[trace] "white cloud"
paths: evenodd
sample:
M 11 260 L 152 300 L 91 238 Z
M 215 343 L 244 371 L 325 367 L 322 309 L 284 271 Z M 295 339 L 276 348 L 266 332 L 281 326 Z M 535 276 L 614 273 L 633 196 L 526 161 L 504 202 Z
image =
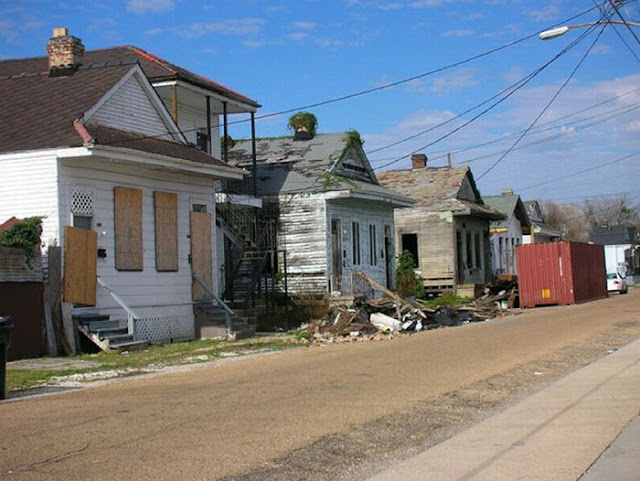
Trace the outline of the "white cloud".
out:
M 438 7 L 443 5 L 447 3 L 451 3 L 452 0 L 417 0 L 409 3 L 409 7 L 414 8 L 429 8 Z
M 403 8 L 403 4 L 396 2 L 392 2 L 388 3 L 385 3 L 378 6 L 379 9 L 383 11 L 392 11 L 397 10 Z
M 612 50 L 611 46 L 604 44 L 597 44 L 591 49 L 590 54 L 593 55 L 605 55 L 609 54 L 613 51 Z
M 292 29 L 297 30 L 311 30 L 315 29 L 317 25 L 315 22 L 305 21 L 296 21 L 291 24 Z
M 290 40 L 297 41 L 302 41 L 309 37 L 309 34 L 306 32 L 293 32 L 287 35 L 287 36 Z
M 453 29 L 455 30 L 451 30 L 443 32 L 440 35 L 445 38 L 456 37 L 466 37 L 470 36 L 474 34 L 474 31 L 470 29 Z
M 246 47 L 251 48 L 259 48 L 264 47 L 267 43 L 266 41 L 262 40 L 246 40 L 241 43 Z
M 524 11 L 524 14 L 536 21 L 551 21 L 558 17 L 561 12 L 558 6 L 554 4 L 550 4 L 537 10 L 528 9 Z
M 480 84 L 474 77 L 474 69 L 461 69 L 451 74 L 440 76 L 432 82 L 431 89 L 434 93 L 441 95 L 449 94 L 453 91 L 476 86 Z
M 128 11 L 135 13 L 156 12 L 160 12 L 173 10 L 175 4 L 173 0 L 128 0 L 126 3 L 126 7 Z
M 209 34 L 232 35 L 245 35 L 258 33 L 261 29 L 266 20 L 259 18 L 243 18 L 239 19 L 224 20 L 219 22 L 201 23 L 195 23 L 188 26 L 178 26 L 161 29 L 162 28 L 148 30 L 144 33 L 151 35 L 155 35 L 163 33 L 172 33 L 179 36 L 187 38 L 198 38 Z

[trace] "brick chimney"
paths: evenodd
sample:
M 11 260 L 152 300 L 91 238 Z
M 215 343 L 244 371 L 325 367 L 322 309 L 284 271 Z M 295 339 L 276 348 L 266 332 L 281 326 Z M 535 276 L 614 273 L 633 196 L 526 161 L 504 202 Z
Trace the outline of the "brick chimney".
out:
M 57 28 L 53 30 L 53 35 L 47 45 L 48 61 L 50 76 L 65 75 L 70 75 L 76 70 L 82 59 L 85 50 L 81 40 L 68 34 L 68 29 L 64 28 Z
M 513 190 L 509 189 L 506 189 L 501 191 L 501 195 L 504 196 L 513 195 Z
M 426 168 L 427 162 L 427 156 L 424 154 L 418 153 L 420 154 L 413 154 L 411 157 L 412 165 L 412 169 L 422 169 Z

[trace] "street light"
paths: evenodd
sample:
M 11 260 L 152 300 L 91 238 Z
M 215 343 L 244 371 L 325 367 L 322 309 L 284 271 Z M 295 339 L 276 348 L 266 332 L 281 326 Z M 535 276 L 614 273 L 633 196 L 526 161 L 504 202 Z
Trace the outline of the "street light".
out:
M 552 29 L 544 31 L 539 34 L 539 38 L 542 40 L 549 40 L 563 35 L 570 30 L 577 28 L 597 25 L 604 24 L 612 24 L 625 25 L 637 27 L 640 27 L 640 24 L 632 22 L 627 22 L 611 20 L 609 21 L 599 21 L 573 25 L 566 26 L 556 27 Z

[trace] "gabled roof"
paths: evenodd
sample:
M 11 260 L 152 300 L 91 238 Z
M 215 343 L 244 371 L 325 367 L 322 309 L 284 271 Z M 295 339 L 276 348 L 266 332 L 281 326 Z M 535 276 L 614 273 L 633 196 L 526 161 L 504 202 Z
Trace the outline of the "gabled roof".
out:
M 258 196 L 272 196 L 283 194 L 352 191 L 356 197 L 372 196 L 390 200 L 399 205 L 412 205 L 411 200 L 397 193 L 379 185 L 366 157 L 359 144 L 350 143 L 347 133 L 333 133 L 331 134 L 319 134 L 308 140 L 296 140 L 292 137 L 286 137 L 256 140 Z M 250 168 L 252 161 L 252 144 L 248 139 L 237 142 L 229 152 L 229 162 L 235 165 Z M 356 170 L 349 172 L 343 161 L 348 158 L 354 160 L 349 164 Z
M 534 234 L 540 235 L 541 234 L 545 236 L 553 238 L 554 237 L 558 238 L 562 236 L 562 231 L 559 230 L 551 226 L 544 221 L 544 217 L 539 202 L 535 200 L 531 201 L 524 201 L 523 203 L 528 216 L 534 231 Z
M 605 227 L 593 226 L 590 236 L 590 242 L 599 245 L 622 245 L 631 244 L 636 245 L 640 243 L 640 238 L 637 230 L 635 226 L 616 225 L 618 226 Z
M 519 195 L 511 194 L 501 194 L 503 195 L 491 196 L 485 196 L 484 199 L 485 203 L 504 215 L 505 219 L 492 225 L 498 228 L 507 227 L 511 218 L 515 215 L 522 227 L 530 227 L 531 223 L 523 203 L 521 200 Z
M 119 64 L 129 62 L 138 62 L 148 78 L 152 83 L 170 80 L 179 80 L 210 91 L 214 93 L 249 105 L 256 108 L 261 107 L 257 102 L 245 96 L 207 78 L 196 74 L 132 45 L 127 45 L 109 48 L 85 51 L 82 60 L 82 65 L 104 65 Z M 48 74 L 48 56 L 20 59 L 13 59 L 0 61 L 0 77 L 24 74 Z
M 470 215 L 490 219 L 501 219 L 502 215 L 485 205 L 476 186 L 471 172 L 468 167 L 449 167 L 435 168 L 428 167 L 424 168 L 392 170 L 376 174 L 381 184 L 413 199 L 416 207 L 421 207 L 430 212 L 451 212 L 455 215 Z
M 35 150 L 91 146 L 104 146 L 154 154 L 222 167 L 231 171 L 227 165 L 194 147 L 181 142 L 108 127 L 90 122 L 83 122 L 83 117 L 126 77 L 136 72 L 148 84 L 137 63 L 126 62 L 121 64 L 96 66 L 88 65 L 81 67 L 71 75 L 51 77 L 47 73 L 0 77 L 0 124 L 2 128 L 0 139 L 0 154 Z M 153 89 L 149 86 L 149 93 L 155 96 Z M 169 134 L 163 132 L 165 138 Z

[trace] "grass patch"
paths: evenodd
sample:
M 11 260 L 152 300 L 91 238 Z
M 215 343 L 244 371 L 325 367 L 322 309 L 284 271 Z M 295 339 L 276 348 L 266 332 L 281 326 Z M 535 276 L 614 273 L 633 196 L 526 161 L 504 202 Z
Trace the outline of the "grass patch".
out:
M 98 376 L 86 379 L 87 382 L 112 377 L 118 372 L 128 374 L 161 369 L 167 367 L 209 362 L 222 357 L 244 355 L 256 352 L 283 350 L 307 345 L 292 335 L 283 334 L 266 338 L 252 338 L 240 341 L 198 340 L 187 342 L 150 346 L 147 350 L 121 353 L 113 352 L 102 352 L 95 354 L 86 354 L 60 359 L 74 362 L 74 367 L 49 369 L 38 367 L 32 369 L 8 365 L 7 370 L 6 387 L 7 391 L 16 391 L 45 386 L 54 385 L 62 378 L 79 374 L 87 374 L 107 371 L 111 375 Z M 84 361 L 88 363 L 86 367 L 77 366 Z M 38 366 L 38 362 L 34 360 L 34 366 Z
M 459 297 L 453 294 L 445 294 L 445 295 L 431 299 L 427 300 L 419 300 L 420 304 L 432 309 L 443 306 L 457 307 L 473 300 L 471 297 Z

